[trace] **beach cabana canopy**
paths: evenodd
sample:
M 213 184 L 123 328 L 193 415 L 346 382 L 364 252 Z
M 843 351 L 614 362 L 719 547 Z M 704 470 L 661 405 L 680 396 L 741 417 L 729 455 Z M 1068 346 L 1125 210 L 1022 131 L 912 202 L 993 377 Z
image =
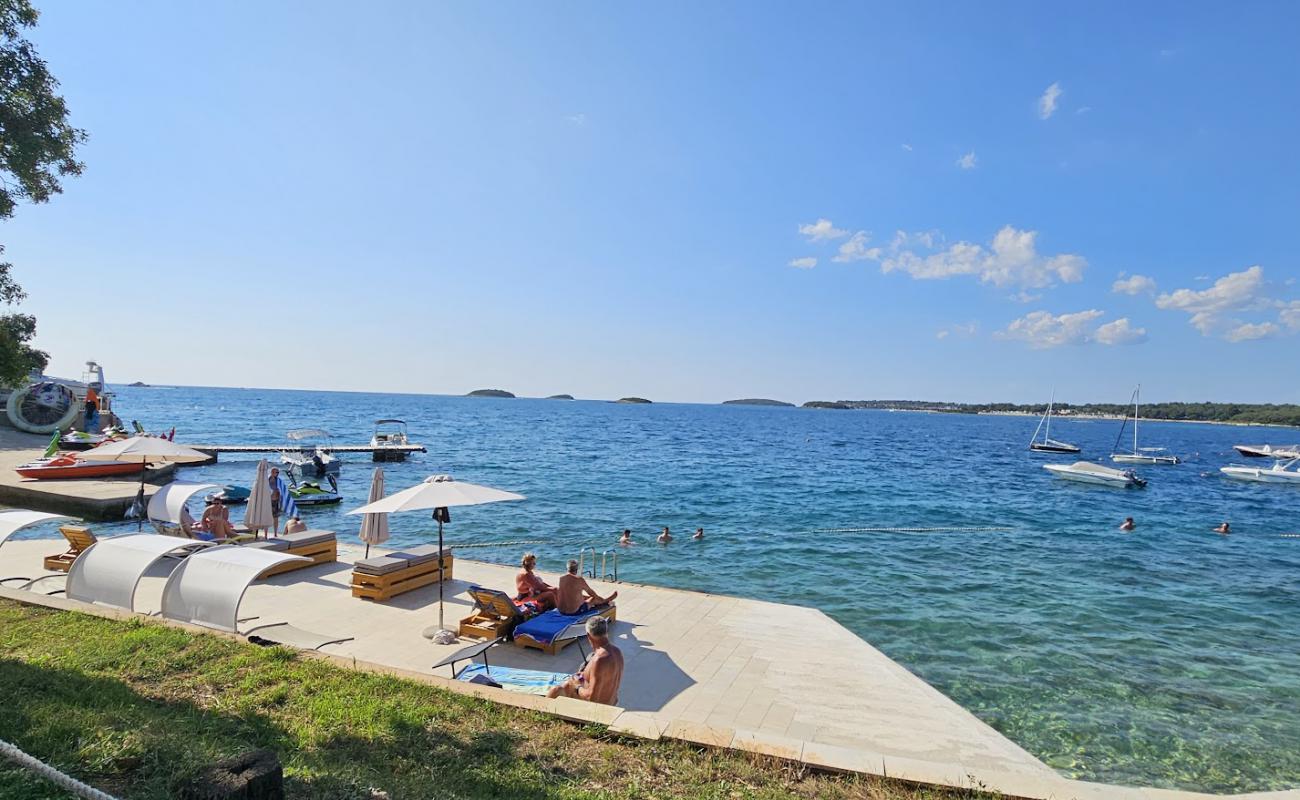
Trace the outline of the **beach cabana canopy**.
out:
M 133 610 L 134 595 L 140 580 L 151 567 L 170 553 L 191 549 L 206 547 L 209 543 L 156 534 L 132 534 L 101 539 L 78 556 L 69 569 L 66 585 L 66 596 L 75 600 Z
M 13 510 L 0 511 L 0 546 L 11 535 L 28 526 L 55 519 L 68 519 L 67 515 L 56 514 L 34 511 L 17 509 Z
M 167 618 L 230 632 L 237 632 L 237 609 L 249 585 L 268 569 L 289 561 L 311 561 L 306 557 L 256 548 L 222 544 L 192 555 L 173 571 L 163 590 L 161 614 Z
M 175 481 L 158 490 L 150 499 L 147 509 L 147 515 L 150 520 L 180 525 L 181 520 L 181 512 L 193 495 L 201 491 L 221 489 L 219 485 L 210 483 Z

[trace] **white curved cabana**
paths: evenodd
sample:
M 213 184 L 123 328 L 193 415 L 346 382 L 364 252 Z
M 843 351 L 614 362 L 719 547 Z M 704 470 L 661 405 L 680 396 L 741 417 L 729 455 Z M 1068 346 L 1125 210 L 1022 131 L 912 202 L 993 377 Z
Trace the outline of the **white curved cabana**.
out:
M 176 525 L 180 525 L 182 511 L 193 495 L 201 491 L 221 489 L 219 485 L 210 483 L 175 481 L 160 488 L 151 498 L 148 505 L 147 514 L 150 521 Z
M 54 519 L 69 519 L 67 515 L 56 514 L 26 510 L 17 509 L 13 510 L 0 511 L 0 546 L 4 543 L 9 536 L 28 526 Z
M 248 586 L 269 568 L 290 561 L 310 561 L 310 559 L 281 552 L 231 545 L 220 545 L 190 556 L 170 576 L 163 590 L 161 614 L 167 618 L 237 633 L 237 611 Z
M 140 580 L 153 565 L 171 553 L 210 546 L 205 542 L 188 540 L 154 534 L 131 534 L 102 539 L 84 551 L 70 566 L 66 586 L 66 595 L 70 599 L 133 610 L 134 595 Z

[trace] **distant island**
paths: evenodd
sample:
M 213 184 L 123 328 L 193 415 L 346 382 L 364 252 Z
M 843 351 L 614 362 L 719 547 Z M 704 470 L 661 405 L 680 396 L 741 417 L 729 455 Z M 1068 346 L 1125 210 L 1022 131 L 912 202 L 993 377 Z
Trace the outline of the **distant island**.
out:
M 516 396 L 512 393 L 504 390 L 496 389 L 478 389 L 468 393 L 467 396 L 472 397 L 516 398 Z
M 1300 427 L 1300 404 L 1191 403 L 1167 402 L 1142 404 L 1140 410 L 1141 419 L 1183 421 L 1294 426 Z M 1046 410 L 1046 404 L 987 403 L 979 404 L 902 400 L 842 400 L 838 401 L 811 401 L 803 404 L 803 408 L 900 410 L 945 413 L 1029 415 L 1042 415 Z M 1132 408 L 1126 404 L 1074 404 L 1055 402 L 1054 413 L 1057 417 L 1104 418 L 1118 418 L 1132 413 Z
M 741 405 L 760 406 L 783 407 L 794 407 L 793 403 L 771 399 L 759 398 L 746 398 L 723 401 L 722 405 Z
M 544 399 L 559 400 L 572 400 L 576 399 L 571 395 L 567 394 L 559 394 L 553 395 Z
M 132 383 L 128 384 L 128 387 L 137 388 L 150 388 L 148 384 L 140 381 L 137 381 Z
M 619 399 L 616 403 L 631 404 L 650 404 L 652 401 L 643 398 L 635 397 L 625 397 Z

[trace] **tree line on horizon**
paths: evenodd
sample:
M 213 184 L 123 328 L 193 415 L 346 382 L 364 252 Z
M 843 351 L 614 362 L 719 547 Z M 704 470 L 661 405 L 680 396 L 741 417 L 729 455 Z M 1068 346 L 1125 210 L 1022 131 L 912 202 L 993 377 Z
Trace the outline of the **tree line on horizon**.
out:
M 1275 404 L 1162 402 L 1141 404 L 1140 414 L 1144 419 L 1300 426 L 1300 404 Z M 858 400 L 854 401 L 812 401 L 803 405 L 810 408 L 877 409 L 931 411 L 957 413 L 1011 413 L 1044 414 L 1048 404 L 987 403 L 979 404 L 922 401 Z M 1096 403 L 1076 404 L 1057 402 L 1054 406 L 1055 413 L 1067 416 L 1121 416 L 1132 413 L 1129 404 Z

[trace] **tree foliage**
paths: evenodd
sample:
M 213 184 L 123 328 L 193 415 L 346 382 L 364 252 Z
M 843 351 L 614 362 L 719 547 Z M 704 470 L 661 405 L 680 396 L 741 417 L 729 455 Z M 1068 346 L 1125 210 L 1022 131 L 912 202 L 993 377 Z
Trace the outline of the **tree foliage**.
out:
M 28 0 L 0 0 L 0 220 L 11 218 L 19 202 L 43 203 L 62 191 L 61 178 L 82 174 L 83 164 L 76 159 L 76 147 L 86 139 L 85 132 L 69 125 L 66 103 L 57 92 L 58 83 L 32 45 L 22 34 L 36 24 L 39 14 Z M 32 368 L 45 368 L 47 354 L 28 346 L 35 333 L 35 318 L 29 315 L 11 314 L 0 316 L 0 384 L 18 384 Z M 11 263 L 0 261 L 0 301 L 9 306 L 26 298 L 21 286 L 13 279 Z

